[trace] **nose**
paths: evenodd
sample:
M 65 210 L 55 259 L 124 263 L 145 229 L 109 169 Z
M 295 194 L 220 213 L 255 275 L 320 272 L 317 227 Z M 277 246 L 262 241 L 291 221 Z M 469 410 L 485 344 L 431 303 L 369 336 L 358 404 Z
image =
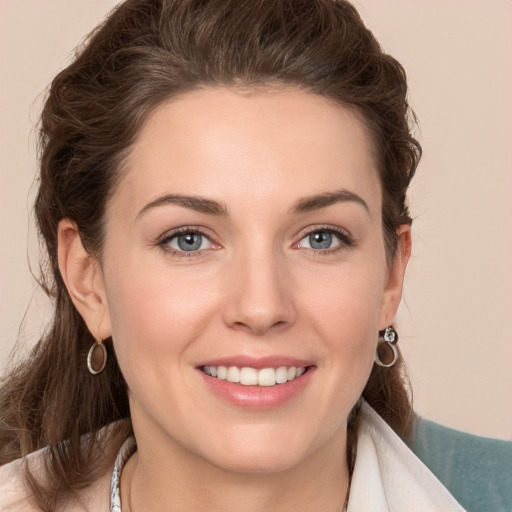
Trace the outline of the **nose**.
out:
M 223 316 L 225 324 L 232 328 L 256 335 L 261 336 L 293 324 L 296 318 L 296 310 L 293 299 L 293 285 L 291 277 L 287 271 L 286 262 L 270 250 L 266 251 L 261 250 L 256 254 L 243 254 L 239 255 L 229 271 L 229 277 L 226 283 L 225 295 L 226 299 L 223 306 Z

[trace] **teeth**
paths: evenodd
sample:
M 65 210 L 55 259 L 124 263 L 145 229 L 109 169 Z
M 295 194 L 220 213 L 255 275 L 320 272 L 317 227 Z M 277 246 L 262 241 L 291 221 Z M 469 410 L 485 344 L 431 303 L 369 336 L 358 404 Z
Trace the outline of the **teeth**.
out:
M 240 369 L 237 367 L 229 367 L 227 370 L 227 375 L 226 379 L 227 381 L 236 383 L 240 382 Z
M 272 368 L 265 368 L 258 371 L 258 386 L 272 386 L 276 384 L 276 371 Z
M 283 366 L 277 369 L 275 373 L 275 379 L 277 384 L 285 383 L 288 379 L 287 374 L 288 376 L 288 371 L 287 367 Z
M 257 385 L 258 383 L 258 372 L 256 369 L 248 367 L 243 367 L 240 371 L 240 382 L 244 385 Z
M 296 379 L 305 373 L 306 367 L 289 367 L 283 366 L 276 368 L 264 368 L 259 370 L 249 367 L 244 367 L 240 368 L 235 366 L 225 367 L 227 366 L 203 366 L 202 371 L 207 375 L 223 380 L 244 385 L 257 385 L 265 387 L 273 386 L 277 384 L 281 384 Z

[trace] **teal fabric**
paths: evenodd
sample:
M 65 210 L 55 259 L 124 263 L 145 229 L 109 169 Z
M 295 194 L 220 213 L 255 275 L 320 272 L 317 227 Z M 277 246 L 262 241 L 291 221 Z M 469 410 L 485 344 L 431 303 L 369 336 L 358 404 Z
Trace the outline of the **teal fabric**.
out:
M 436 476 L 468 512 L 512 512 L 512 442 L 480 437 L 457 431 L 423 419 L 418 419 L 409 443 L 411 449 Z

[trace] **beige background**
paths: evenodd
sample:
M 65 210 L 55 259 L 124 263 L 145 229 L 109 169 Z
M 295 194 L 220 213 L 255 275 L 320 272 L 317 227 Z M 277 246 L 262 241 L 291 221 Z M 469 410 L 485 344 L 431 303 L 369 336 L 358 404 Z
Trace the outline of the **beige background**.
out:
M 414 388 L 416 409 L 428 417 L 457 428 L 485 435 L 512 439 L 512 123 L 512 1 L 506 0 L 358 0 L 354 2 L 387 51 L 399 59 L 409 73 L 411 102 L 420 119 L 425 156 L 411 191 L 411 206 L 415 217 L 413 254 L 398 322 Z M 23 345 L 31 345 L 44 327 L 48 306 L 28 272 L 28 259 L 37 269 L 37 243 L 30 214 L 35 170 L 34 126 L 39 112 L 41 93 L 53 76 L 68 60 L 72 49 L 116 2 L 109 0 L 0 0 L 0 333 L 0 370 L 4 368 L 25 315 L 21 338 Z

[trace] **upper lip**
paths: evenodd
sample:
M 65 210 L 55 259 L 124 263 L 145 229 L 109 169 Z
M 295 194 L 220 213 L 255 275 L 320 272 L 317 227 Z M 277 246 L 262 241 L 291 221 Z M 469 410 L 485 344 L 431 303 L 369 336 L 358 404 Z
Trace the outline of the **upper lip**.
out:
M 282 366 L 293 367 L 306 367 L 315 365 L 312 361 L 282 355 L 278 355 L 261 357 L 257 357 L 242 355 L 236 355 L 208 360 L 199 364 L 198 367 L 209 366 L 224 366 L 228 367 L 233 366 L 241 368 L 244 367 L 248 367 L 257 369 L 270 368 L 277 368 Z

